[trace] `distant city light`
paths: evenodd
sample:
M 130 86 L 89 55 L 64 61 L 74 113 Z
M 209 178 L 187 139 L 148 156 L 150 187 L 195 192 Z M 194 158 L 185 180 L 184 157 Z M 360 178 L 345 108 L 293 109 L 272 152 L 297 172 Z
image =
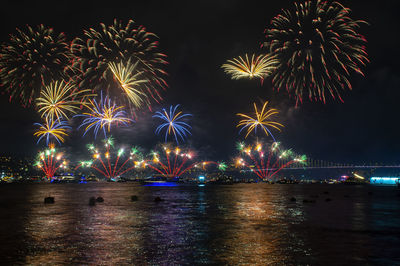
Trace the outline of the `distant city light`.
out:
M 372 177 L 370 178 L 370 182 L 371 184 L 380 185 L 395 185 L 399 184 L 400 178 L 400 177 Z

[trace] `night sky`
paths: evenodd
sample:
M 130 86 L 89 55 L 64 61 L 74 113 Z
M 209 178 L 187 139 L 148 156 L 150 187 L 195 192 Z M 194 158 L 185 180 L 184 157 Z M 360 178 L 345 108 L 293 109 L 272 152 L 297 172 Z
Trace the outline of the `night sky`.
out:
M 351 80 L 353 91 L 342 92 L 344 103 L 329 100 L 326 104 L 306 101 L 296 108 L 294 100 L 289 98 L 286 92 L 273 91 L 269 81 L 262 85 L 256 80 L 231 80 L 220 67 L 228 59 L 249 53 L 260 53 L 260 44 L 264 39 L 263 32 L 273 17 L 283 8 L 289 8 L 293 1 L 259 1 L 216 0 L 212 1 L 108 1 L 103 4 L 99 1 L 2 1 L 0 41 L 7 41 L 9 33 L 14 33 L 16 27 L 24 29 L 26 24 L 33 26 L 40 24 L 53 27 L 58 32 L 65 32 L 69 40 L 81 35 L 84 29 L 91 27 L 98 28 L 100 22 L 110 25 L 115 17 L 125 23 L 132 19 L 160 37 L 160 50 L 167 54 L 169 63 L 167 67 L 169 88 L 163 93 L 164 101 L 160 106 L 152 105 L 155 110 L 174 104 L 182 104 L 183 110 L 193 114 L 192 124 L 193 128 L 189 143 L 198 150 L 208 153 L 210 159 L 230 160 L 235 151 L 235 142 L 245 138 L 238 135 L 236 112 L 251 113 L 253 101 L 260 105 L 267 99 L 272 106 L 280 110 L 279 121 L 286 125 L 281 133 L 276 132 L 275 136 L 283 145 L 311 158 L 342 163 L 378 162 L 387 163 L 400 162 L 399 117 L 400 76 L 399 51 L 400 46 L 398 4 L 394 1 L 339 1 L 352 10 L 351 18 L 367 20 L 371 25 L 363 25 L 360 31 L 368 40 L 367 49 L 371 63 L 364 68 L 365 78 L 353 73 Z M 33 135 L 33 123 L 40 122 L 40 118 L 33 108 L 22 108 L 17 101 L 9 103 L 7 94 L 0 97 L 0 117 L 1 125 L 0 154 L 33 155 L 40 149 Z M 149 149 L 163 138 L 153 135 L 156 124 L 149 112 L 144 112 L 132 127 L 113 133 L 118 141 L 145 146 Z M 75 130 L 65 144 L 72 153 L 80 154 L 85 151 L 83 145 L 92 141 L 92 137 L 81 138 L 82 132 Z

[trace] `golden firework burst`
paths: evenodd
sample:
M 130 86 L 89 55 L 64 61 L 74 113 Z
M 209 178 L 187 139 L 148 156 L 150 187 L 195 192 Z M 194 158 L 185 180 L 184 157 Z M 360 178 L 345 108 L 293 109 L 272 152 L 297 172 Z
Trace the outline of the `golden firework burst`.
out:
M 74 89 L 73 83 L 68 82 L 60 81 L 56 81 L 51 83 L 47 86 L 40 92 L 40 96 L 37 100 L 37 105 L 42 117 L 50 118 L 50 121 L 59 120 L 62 118 L 68 118 L 67 113 L 76 113 L 80 109 L 80 105 L 86 105 L 85 99 L 90 96 L 94 96 L 93 94 L 89 94 L 90 90 L 87 89 L 83 90 Z
M 279 113 L 277 109 L 271 108 L 267 108 L 268 102 L 267 100 L 263 106 L 260 112 L 259 112 L 256 104 L 254 102 L 255 116 L 253 117 L 245 114 L 239 113 L 237 115 L 245 119 L 240 120 L 237 127 L 241 127 L 240 132 L 245 129 L 247 129 L 247 133 L 245 139 L 253 130 L 256 134 L 257 127 L 261 127 L 267 136 L 271 135 L 275 142 L 275 140 L 271 132 L 268 127 L 271 127 L 280 131 L 282 130 L 280 128 L 285 126 L 277 122 L 272 121 L 272 117 Z
M 275 58 L 265 55 L 256 56 L 253 54 L 249 60 L 247 53 L 244 58 L 240 56 L 231 60 L 227 60 L 227 63 L 222 65 L 223 70 L 224 69 L 225 73 L 231 75 L 232 79 L 253 78 L 258 78 L 263 79 L 271 74 L 277 64 L 277 60 Z

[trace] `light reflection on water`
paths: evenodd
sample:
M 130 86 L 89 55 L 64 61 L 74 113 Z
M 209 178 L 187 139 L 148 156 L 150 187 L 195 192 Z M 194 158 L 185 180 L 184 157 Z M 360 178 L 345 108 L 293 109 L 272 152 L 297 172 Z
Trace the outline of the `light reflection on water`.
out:
M 1 239 L 0 254 L 5 264 L 106 264 L 110 265 L 133 264 L 258 264 L 262 265 L 291 264 L 363 264 L 367 263 L 394 264 L 399 257 L 397 248 L 400 244 L 400 198 L 395 188 L 374 188 L 366 186 L 316 185 L 279 185 L 253 184 L 189 186 L 185 185 L 173 187 L 145 187 L 137 184 L 119 183 L 94 183 L 90 184 L 56 184 L 8 185 L 0 186 L 0 231 Z M 94 206 L 88 206 L 90 196 L 102 196 L 105 201 Z M 45 205 L 42 198 L 50 195 L 55 197 L 55 204 Z M 129 201 L 132 195 L 137 195 L 140 200 L 133 202 Z M 311 199 L 315 199 L 316 203 L 303 203 L 303 199 Z M 166 201 L 153 202 L 157 196 Z M 289 201 L 294 196 L 298 201 Z M 325 202 L 326 197 L 333 200 Z

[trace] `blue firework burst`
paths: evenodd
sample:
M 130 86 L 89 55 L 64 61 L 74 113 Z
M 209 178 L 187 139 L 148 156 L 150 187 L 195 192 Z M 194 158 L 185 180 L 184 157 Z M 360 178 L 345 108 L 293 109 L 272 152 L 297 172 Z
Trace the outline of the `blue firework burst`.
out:
M 107 136 L 107 130 L 109 133 L 112 125 L 113 124 L 117 125 L 120 124 L 127 126 L 126 125 L 134 120 L 128 118 L 123 106 L 118 106 L 114 103 L 111 100 L 107 95 L 104 99 L 102 93 L 101 95 L 100 101 L 98 104 L 95 99 L 89 99 L 87 107 L 89 111 L 82 114 L 75 116 L 80 116 L 85 117 L 81 124 L 78 128 L 85 126 L 84 135 L 93 128 L 95 137 L 95 139 L 100 129 L 103 131 L 105 139 Z
M 177 144 L 179 144 L 179 137 L 184 143 L 187 134 L 191 135 L 190 128 L 191 130 L 191 126 L 184 121 L 187 117 L 193 116 L 190 114 L 186 114 L 181 111 L 177 111 L 179 104 L 175 106 L 170 105 L 169 112 L 164 108 L 160 111 L 155 112 L 154 118 L 158 118 L 162 120 L 162 123 L 156 128 L 155 133 L 160 134 L 165 129 L 165 143 L 168 139 L 168 136 L 172 135 L 174 138 Z

